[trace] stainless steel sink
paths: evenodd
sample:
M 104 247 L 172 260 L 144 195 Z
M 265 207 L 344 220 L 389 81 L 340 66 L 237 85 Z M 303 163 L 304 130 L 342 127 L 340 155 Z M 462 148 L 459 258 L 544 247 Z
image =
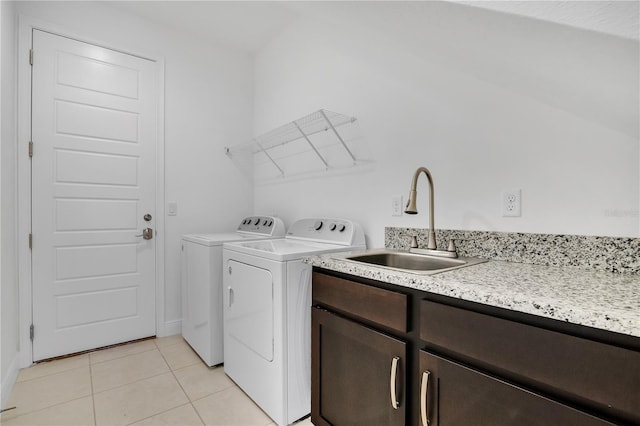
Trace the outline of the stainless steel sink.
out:
M 486 259 L 472 258 L 443 258 L 421 254 L 417 254 L 406 252 L 387 250 L 367 252 L 359 254 L 353 254 L 345 256 L 341 259 L 356 262 L 369 264 L 389 269 L 405 272 L 428 275 L 447 271 L 474 265 L 479 263 L 486 262 Z

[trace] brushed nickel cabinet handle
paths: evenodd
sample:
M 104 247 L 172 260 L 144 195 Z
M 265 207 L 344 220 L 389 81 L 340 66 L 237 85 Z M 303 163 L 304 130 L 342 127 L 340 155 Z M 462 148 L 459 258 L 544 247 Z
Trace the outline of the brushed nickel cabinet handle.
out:
M 390 388 L 391 404 L 393 408 L 397 410 L 399 406 L 399 402 L 397 398 L 397 388 L 396 390 L 397 377 L 398 363 L 400 359 L 399 357 L 393 357 L 391 366 L 390 383 Z
M 424 426 L 429 426 L 428 411 L 428 405 L 427 401 L 428 395 L 428 387 L 430 375 L 431 374 L 429 371 L 425 371 L 422 375 L 421 381 L 420 402 L 420 409 L 422 424 Z

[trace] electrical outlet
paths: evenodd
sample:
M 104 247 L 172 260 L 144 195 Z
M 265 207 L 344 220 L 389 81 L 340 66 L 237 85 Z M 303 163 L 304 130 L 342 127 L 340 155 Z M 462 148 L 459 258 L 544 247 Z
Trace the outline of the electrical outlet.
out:
M 521 217 L 521 190 L 520 189 L 516 190 L 502 191 L 502 217 Z
M 392 216 L 402 216 L 403 211 L 402 196 L 400 195 L 394 195 L 396 196 L 392 196 Z

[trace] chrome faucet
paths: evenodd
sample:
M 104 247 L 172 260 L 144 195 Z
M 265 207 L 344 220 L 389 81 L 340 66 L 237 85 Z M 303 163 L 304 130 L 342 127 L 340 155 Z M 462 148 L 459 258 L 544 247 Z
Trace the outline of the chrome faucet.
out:
M 427 249 L 423 249 L 411 248 L 410 251 L 413 252 L 450 257 L 457 257 L 456 249 L 453 240 L 450 240 L 448 249 L 445 251 L 441 251 L 437 250 L 434 222 L 434 188 L 432 175 L 428 169 L 424 167 L 419 167 L 414 174 L 412 179 L 411 188 L 407 204 L 405 209 L 405 213 L 410 214 L 418 214 L 416 202 L 417 194 L 417 183 L 420 173 L 424 172 L 428 180 L 429 186 L 429 229 Z

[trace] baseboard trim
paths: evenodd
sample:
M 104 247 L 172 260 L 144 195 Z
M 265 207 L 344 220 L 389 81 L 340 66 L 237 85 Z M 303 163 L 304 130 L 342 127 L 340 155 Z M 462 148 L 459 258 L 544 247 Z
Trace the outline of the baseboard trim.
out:
M 165 324 L 164 329 L 162 333 L 158 333 L 158 337 L 165 337 L 174 335 L 178 335 L 182 333 L 182 324 L 181 326 L 182 321 L 180 320 L 173 320 L 171 321 L 166 321 Z
M 2 382 L 0 388 L 1 397 L 0 395 L 1 404 L 0 407 L 5 408 L 10 396 L 17 379 L 20 368 L 19 367 L 19 357 L 17 353 L 10 364 L 7 372 L 3 372 L 2 378 Z

